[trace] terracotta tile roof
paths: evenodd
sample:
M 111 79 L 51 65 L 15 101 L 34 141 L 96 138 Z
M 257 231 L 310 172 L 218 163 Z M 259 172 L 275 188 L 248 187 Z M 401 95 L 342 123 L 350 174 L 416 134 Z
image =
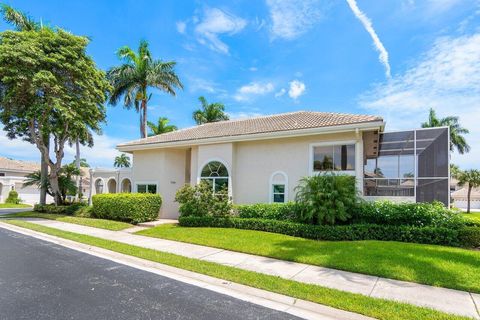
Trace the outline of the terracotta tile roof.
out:
M 0 170 L 23 171 L 32 172 L 38 170 L 40 170 L 40 164 L 34 162 L 30 162 L 26 161 L 16 160 L 4 157 L 0 157 Z
M 383 121 L 382 117 L 367 115 L 361 115 L 323 112 L 301 111 L 288 113 L 280 114 L 244 119 L 215 122 L 201 125 L 129 142 L 119 145 L 119 147 L 184 141 L 192 141 L 211 138 L 226 137 L 232 137 L 246 135 L 286 131 L 317 128 L 379 121 Z

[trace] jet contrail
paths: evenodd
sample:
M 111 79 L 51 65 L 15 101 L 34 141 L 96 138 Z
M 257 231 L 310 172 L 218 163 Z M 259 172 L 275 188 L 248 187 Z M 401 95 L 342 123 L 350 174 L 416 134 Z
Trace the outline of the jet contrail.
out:
M 387 78 L 391 77 L 389 61 L 389 56 L 387 51 L 380 40 L 373 27 L 371 21 L 359 8 L 355 0 L 346 0 L 354 14 L 363 25 L 372 38 L 376 49 L 379 53 L 379 58 L 380 62 L 384 65 Z

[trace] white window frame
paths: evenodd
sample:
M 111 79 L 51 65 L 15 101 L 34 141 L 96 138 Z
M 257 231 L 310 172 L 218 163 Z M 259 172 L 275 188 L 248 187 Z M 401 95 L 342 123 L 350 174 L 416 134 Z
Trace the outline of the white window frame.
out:
M 135 193 L 139 193 L 138 190 L 138 186 L 141 185 L 147 185 L 147 189 L 148 187 L 148 185 L 156 185 L 156 194 L 160 193 L 159 192 L 159 185 L 158 181 L 136 181 L 135 184 Z M 148 194 L 148 189 L 147 192 Z
M 286 203 L 289 201 L 288 196 L 288 177 L 286 173 L 282 171 L 276 171 L 271 174 L 269 181 L 269 203 L 275 203 L 274 200 L 274 196 L 273 187 L 275 185 L 284 185 L 284 202 L 282 203 Z M 283 177 L 283 181 L 282 183 L 278 183 L 273 181 L 274 177 L 278 175 L 282 175 Z M 276 203 L 280 203 L 281 202 L 276 202 Z
M 95 191 L 95 194 L 102 194 L 107 192 L 105 192 L 106 186 L 104 178 L 100 177 L 98 177 L 94 179 L 94 182 L 93 187 Z M 96 184 L 98 180 L 101 180 L 102 182 L 102 191 L 101 193 L 97 193 L 97 188 Z
M 357 156 L 358 152 L 359 144 L 357 140 L 345 140 L 343 141 L 333 141 L 313 143 L 309 145 L 309 169 L 308 171 L 311 177 L 312 176 L 319 173 L 335 173 L 346 174 L 355 176 L 358 169 Z M 338 146 L 336 145 L 354 145 L 355 149 L 355 170 L 331 170 L 315 171 L 313 167 L 314 161 L 314 148 L 317 147 Z
M 218 178 L 227 178 L 228 180 L 228 196 L 230 200 L 232 200 L 233 190 L 232 176 L 232 172 L 228 162 L 221 158 L 217 157 L 212 157 L 214 158 L 209 158 L 208 160 L 204 161 L 202 165 L 198 167 L 197 174 L 197 184 L 201 184 L 200 183 L 203 178 L 208 179 L 208 177 L 202 177 L 201 175 L 202 171 L 207 164 L 214 161 L 222 163 L 226 168 L 228 173 L 228 177 L 215 177 Z

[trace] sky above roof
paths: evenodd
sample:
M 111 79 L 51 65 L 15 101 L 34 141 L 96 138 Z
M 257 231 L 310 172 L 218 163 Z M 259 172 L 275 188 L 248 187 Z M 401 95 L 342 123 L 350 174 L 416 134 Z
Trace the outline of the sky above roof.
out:
M 142 38 L 148 41 L 154 57 L 177 62 L 177 72 L 185 87 L 175 98 L 153 89 L 149 108 L 149 120 L 154 121 L 164 115 L 180 128 L 193 126 L 192 112 L 199 107 L 198 97 L 202 95 L 210 102 L 223 102 L 232 119 L 301 110 L 369 114 L 382 116 L 387 123 L 387 130 L 416 128 L 426 120 L 429 107 L 436 109 L 439 116 L 456 115 L 471 132 L 467 138 L 473 150 L 465 156 L 453 155 L 452 161 L 464 168 L 480 167 L 480 2 L 472 0 L 392 0 L 388 1 L 366 0 L 324 1 L 315 0 L 217 1 L 122 1 L 76 1 L 44 0 L 40 1 L 5 1 L 10 5 L 49 25 L 61 27 L 75 34 L 88 36 L 91 40 L 88 51 L 99 67 L 105 70 L 120 63 L 114 52 L 125 44 L 135 49 Z M 139 138 L 139 115 L 132 110 L 124 110 L 120 104 L 109 107 L 103 136 L 96 137 L 94 149 L 82 148 L 82 155 L 94 166 L 111 166 L 116 155 L 115 144 Z M 39 160 L 38 151 L 28 143 L 8 140 L 0 130 L 0 155 L 25 160 Z M 66 153 L 66 162 L 73 158 L 74 152 L 69 148 Z M 0 21 L 0 31 L 12 28 Z

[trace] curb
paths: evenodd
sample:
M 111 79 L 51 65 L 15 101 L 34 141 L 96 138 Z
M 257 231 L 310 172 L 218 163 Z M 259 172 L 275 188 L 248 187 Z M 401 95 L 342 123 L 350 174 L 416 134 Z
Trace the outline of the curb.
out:
M 363 320 L 374 319 L 362 315 L 307 301 L 239 284 L 197 273 L 151 261 L 84 244 L 54 236 L 0 222 L 0 227 L 15 232 L 19 233 L 75 250 L 95 256 L 113 261 L 117 263 L 160 275 L 179 281 L 239 299 L 245 301 L 290 314 L 299 317 L 307 319 L 332 320 L 342 319 L 347 320 Z

